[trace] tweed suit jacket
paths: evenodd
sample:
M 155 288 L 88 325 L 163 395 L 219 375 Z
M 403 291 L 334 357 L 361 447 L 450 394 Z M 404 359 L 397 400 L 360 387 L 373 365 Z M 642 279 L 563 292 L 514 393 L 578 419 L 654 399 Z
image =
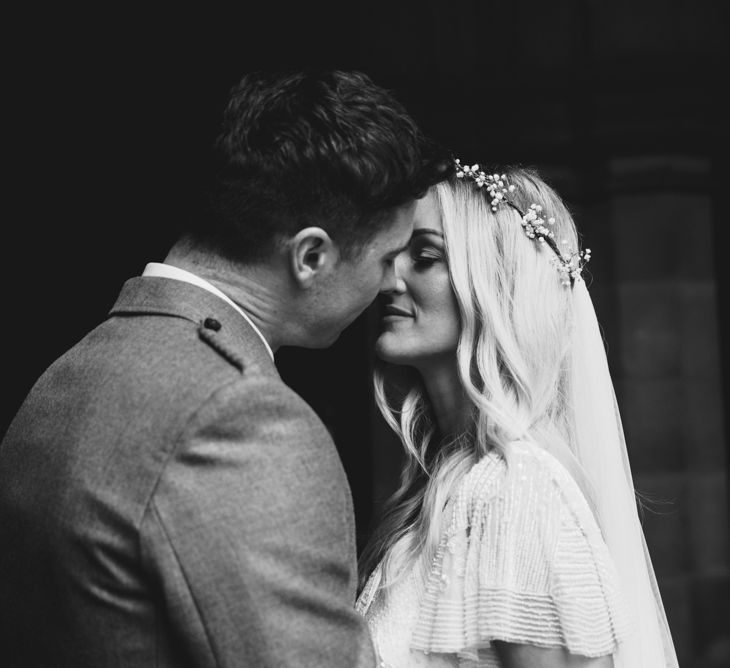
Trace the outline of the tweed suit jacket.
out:
M 346 668 L 374 665 L 373 649 L 363 620 L 354 612 L 355 568 L 354 520 L 349 486 L 331 438 L 310 407 L 282 382 L 260 337 L 228 303 L 202 288 L 169 278 L 139 277 L 127 281 L 108 319 L 54 363 L 34 386 L 0 444 L 0 658 L 4 666 L 142 667 L 306 666 Z

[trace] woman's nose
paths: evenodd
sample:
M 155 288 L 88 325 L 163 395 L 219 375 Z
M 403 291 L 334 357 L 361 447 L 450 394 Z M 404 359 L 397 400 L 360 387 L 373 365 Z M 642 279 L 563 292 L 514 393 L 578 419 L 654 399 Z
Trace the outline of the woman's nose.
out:
M 399 254 L 388 268 L 386 279 L 381 290 L 381 293 L 386 294 L 403 294 L 406 290 L 406 285 L 402 275 L 402 266 L 401 257 Z

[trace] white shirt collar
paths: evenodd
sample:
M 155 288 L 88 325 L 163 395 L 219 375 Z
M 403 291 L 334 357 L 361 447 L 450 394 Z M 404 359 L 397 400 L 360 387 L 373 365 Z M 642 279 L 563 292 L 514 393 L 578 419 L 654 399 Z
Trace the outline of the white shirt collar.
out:
M 171 265 L 155 262 L 151 262 L 146 265 L 142 275 L 148 277 L 159 277 L 183 281 L 192 284 L 209 291 L 222 299 L 234 308 L 249 324 L 262 340 L 273 361 L 274 357 L 272 349 L 260 330 L 246 313 L 234 302 L 220 290 L 209 282 L 193 273 Z

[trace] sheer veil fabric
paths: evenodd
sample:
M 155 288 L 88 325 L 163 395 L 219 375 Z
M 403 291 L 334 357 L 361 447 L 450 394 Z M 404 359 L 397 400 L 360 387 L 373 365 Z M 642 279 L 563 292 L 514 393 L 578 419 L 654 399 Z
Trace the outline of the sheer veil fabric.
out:
M 635 631 L 621 644 L 614 658 L 615 668 L 678 668 L 678 662 L 639 518 L 621 419 L 607 362 L 604 344 L 591 298 L 584 281 L 576 281 L 573 290 L 575 298 L 573 344 L 571 363 L 572 380 L 570 402 L 574 423 L 572 451 L 591 486 L 598 521 L 620 577 L 622 589 L 633 619 Z
M 577 280 L 573 288 L 573 323 L 568 364 L 571 377 L 566 401 L 572 423 L 568 428 L 570 453 L 561 447 L 550 458 L 574 484 L 575 496 L 580 498 L 590 521 L 582 515 L 578 531 L 595 547 L 599 542 L 612 566 L 604 571 L 607 562 L 586 559 L 579 562 L 593 564 L 597 573 L 611 577 L 600 578 L 601 602 L 612 600 L 611 591 L 620 591 L 621 604 L 604 608 L 612 631 L 613 668 L 678 668 L 678 662 L 639 517 L 622 425 L 596 314 L 586 284 Z M 479 643 L 505 633 L 504 607 L 498 603 L 488 611 L 479 608 L 481 590 L 475 573 L 481 573 L 483 553 L 489 568 L 501 560 L 481 548 L 505 540 L 505 534 L 492 533 L 485 544 L 470 513 L 481 518 L 484 511 L 474 504 L 488 488 L 476 483 L 484 471 L 491 470 L 495 480 L 502 480 L 486 458 L 477 463 L 470 473 L 480 469 L 471 484 L 455 497 L 456 507 L 467 509 L 446 522 L 442 545 L 425 579 L 419 574 L 411 580 L 398 581 L 387 599 L 377 599 L 382 572 L 378 566 L 357 601 L 358 611 L 376 621 L 370 627 L 392 665 L 498 665 L 488 646 L 482 656 L 472 651 Z M 574 592 L 581 632 L 596 632 L 597 616 L 585 614 L 585 581 L 581 579 L 580 592 Z M 525 623 L 544 640 L 547 631 L 543 619 L 520 619 L 519 638 L 524 636 Z M 557 645 L 566 640 L 564 617 L 558 613 L 555 642 L 533 644 Z M 532 563 L 520 543 L 519 550 L 512 545 L 507 554 L 520 556 L 519 563 Z M 487 582 L 483 591 L 511 591 L 501 579 L 499 588 Z M 554 594 L 547 586 L 544 593 L 554 604 Z M 545 502 L 544 489 L 533 493 Z M 572 646 L 580 634 L 573 627 Z M 494 635 L 493 620 L 498 619 L 498 631 Z M 533 442 L 537 451 L 546 446 Z M 465 582 L 466 573 L 472 573 L 472 579 Z M 374 601 L 382 606 L 371 611 Z M 417 588 L 423 583 L 425 595 Z

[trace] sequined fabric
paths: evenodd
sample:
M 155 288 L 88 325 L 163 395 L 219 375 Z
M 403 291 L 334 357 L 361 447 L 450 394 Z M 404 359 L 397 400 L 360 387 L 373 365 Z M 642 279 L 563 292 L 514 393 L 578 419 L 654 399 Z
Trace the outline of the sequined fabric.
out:
M 491 668 L 501 666 L 491 641 L 497 639 L 517 643 L 566 648 L 573 653 L 588 656 L 610 655 L 631 627 L 619 587 L 615 569 L 590 508 L 572 477 L 554 457 L 535 445 L 517 442 L 510 450 L 509 466 L 498 454 L 489 454 L 471 469 L 444 510 L 444 531 L 433 561 L 427 568 L 414 567 L 405 577 L 387 587 L 380 586 L 380 569 L 375 570 L 358 601 L 358 609 L 366 616 L 384 668 L 428 667 Z

